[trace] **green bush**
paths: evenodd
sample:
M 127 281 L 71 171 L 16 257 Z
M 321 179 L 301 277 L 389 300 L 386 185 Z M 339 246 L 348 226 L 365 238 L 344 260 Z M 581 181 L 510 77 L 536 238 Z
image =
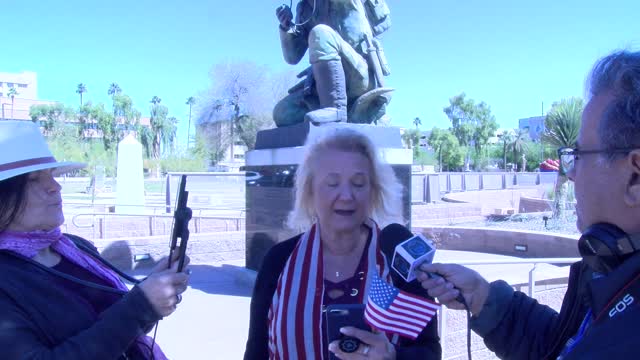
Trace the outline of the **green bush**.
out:
M 199 172 L 206 171 L 206 163 L 204 159 L 197 157 L 181 155 L 171 155 L 160 160 L 161 171 L 164 173 L 169 172 Z
M 116 177 L 117 153 L 115 147 L 106 151 L 102 139 L 91 139 L 79 138 L 77 134 L 78 130 L 76 125 L 65 124 L 55 130 L 47 139 L 50 148 L 57 161 L 72 161 L 86 163 L 87 167 L 69 175 L 92 177 L 97 166 L 103 166 L 105 170 L 105 177 Z M 154 175 L 159 163 L 162 173 L 171 172 L 193 172 L 206 171 L 206 161 L 200 153 L 193 151 L 185 151 L 169 155 L 159 159 L 143 159 L 144 170 Z
M 418 148 L 417 152 L 414 147 L 414 159 L 413 161 L 414 165 L 437 165 L 437 160 L 433 151 L 426 151 L 422 149 Z
M 76 134 L 77 128 L 72 125 L 66 125 L 64 128 L 57 132 L 55 136 L 51 136 L 47 138 L 48 144 L 55 158 L 59 161 L 72 161 L 85 163 L 88 166 L 70 175 L 81 176 L 92 176 L 96 165 L 101 165 L 105 167 L 105 175 L 109 177 L 115 176 L 116 160 L 116 154 L 115 150 L 106 151 L 101 141 L 92 139 L 79 139 Z

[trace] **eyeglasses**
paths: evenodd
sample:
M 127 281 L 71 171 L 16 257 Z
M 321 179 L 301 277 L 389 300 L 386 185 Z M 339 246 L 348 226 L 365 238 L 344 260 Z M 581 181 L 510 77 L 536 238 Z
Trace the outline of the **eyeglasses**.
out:
M 570 172 L 574 169 L 575 163 L 577 156 L 590 154 L 613 153 L 627 153 L 631 151 L 637 149 L 635 148 L 605 149 L 593 150 L 580 150 L 576 148 L 564 147 L 560 147 L 557 151 L 558 156 L 560 160 L 560 167 L 561 173 L 566 174 Z

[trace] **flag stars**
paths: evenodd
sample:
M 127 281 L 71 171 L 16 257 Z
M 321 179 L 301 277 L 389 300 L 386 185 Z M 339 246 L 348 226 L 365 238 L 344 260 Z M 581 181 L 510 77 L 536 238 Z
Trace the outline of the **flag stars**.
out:
M 377 274 L 374 274 L 371 285 L 365 310 L 365 320 L 373 327 L 389 333 L 395 333 L 413 339 L 415 339 L 432 318 L 437 310 L 441 306 L 424 298 L 400 291 L 380 278 Z

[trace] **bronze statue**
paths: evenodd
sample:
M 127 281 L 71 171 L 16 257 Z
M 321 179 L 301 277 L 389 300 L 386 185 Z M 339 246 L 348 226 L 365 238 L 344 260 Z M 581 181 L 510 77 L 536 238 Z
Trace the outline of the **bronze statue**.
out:
M 384 0 L 302 0 L 297 4 L 295 23 L 290 6 L 282 5 L 275 10 L 280 24 L 280 36 L 283 55 L 287 63 L 295 65 L 300 62 L 308 49 L 311 66 L 297 76 L 304 79 L 288 91 L 289 95 L 284 98 L 275 106 L 273 116 L 277 127 L 287 126 L 307 121 L 316 124 L 331 122 L 371 123 L 378 121 L 384 114 L 393 89 L 384 87 L 384 78 L 389 72 L 381 44 L 377 37 L 391 26 L 389 10 Z

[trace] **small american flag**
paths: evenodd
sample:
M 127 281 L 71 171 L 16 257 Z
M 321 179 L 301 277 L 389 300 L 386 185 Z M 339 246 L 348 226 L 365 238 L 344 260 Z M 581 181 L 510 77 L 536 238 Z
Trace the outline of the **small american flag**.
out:
M 365 309 L 365 320 L 372 327 L 389 333 L 393 333 L 413 339 L 419 335 L 439 309 L 440 305 L 427 299 L 404 292 L 388 284 L 384 281 L 376 274 L 372 280 L 367 302 Z

